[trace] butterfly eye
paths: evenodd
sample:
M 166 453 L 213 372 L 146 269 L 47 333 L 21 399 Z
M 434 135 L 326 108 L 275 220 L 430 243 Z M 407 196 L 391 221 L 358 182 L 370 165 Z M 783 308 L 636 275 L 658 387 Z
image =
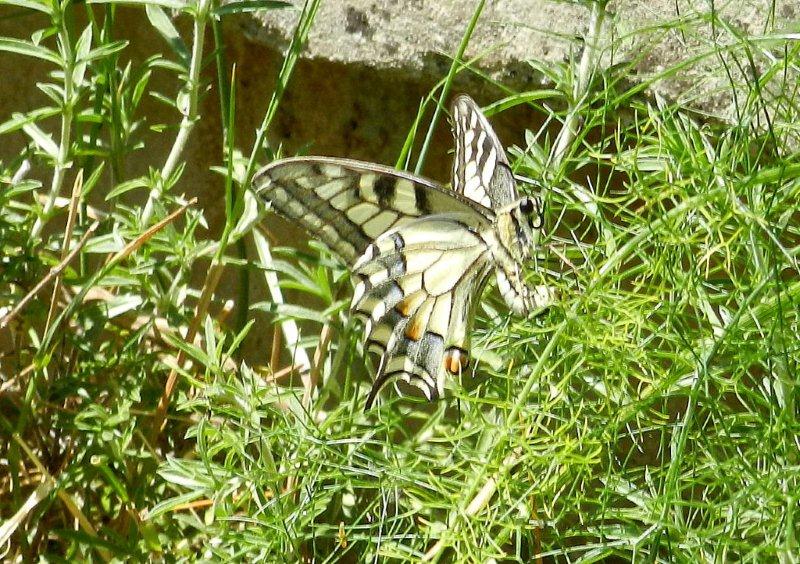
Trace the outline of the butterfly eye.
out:
M 530 198 L 525 198 L 520 204 L 520 209 L 525 215 L 529 215 L 533 213 L 535 208 L 534 201 Z
M 544 218 L 543 217 L 543 212 L 540 200 L 537 198 L 525 197 L 520 203 L 519 209 L 526 217 L 531 228 L 538 229 L 542 227 Z

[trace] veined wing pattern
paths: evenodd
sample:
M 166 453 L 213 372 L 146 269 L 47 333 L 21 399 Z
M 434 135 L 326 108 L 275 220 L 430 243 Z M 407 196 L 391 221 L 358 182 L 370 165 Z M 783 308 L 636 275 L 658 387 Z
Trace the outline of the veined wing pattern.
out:
M 309 233 L 323 241 L 348 264 L 356 282 L 351 311 L 364 320 L 367 349 L 380 355 L 375 381 L 365 404 L 368 409 L 386 382 L 400 378 L 420 388 L 429 400 L 441 397 L 447 375 L 458 375 L 468 366 L 470 331 L 475 305 L 491 272 L 495 270 L 501 294 L 512 309 L 522 315 L 546 305 L 551 296 L 527 287 L 522 276 L 522 261 L 530 257 L 542 224 L 542 210 L 539 198 L 519 197 L 504 150 L 479 107 L 469 97 L 461 95 L 453 100 L 452 111 L 456 147 L 451 191 L 427 179 L 371 163 L 324 157 L 300 157 L 275 161 L 258 172 L 253 182 L 254 190 L 279 213 L 300 223 Z

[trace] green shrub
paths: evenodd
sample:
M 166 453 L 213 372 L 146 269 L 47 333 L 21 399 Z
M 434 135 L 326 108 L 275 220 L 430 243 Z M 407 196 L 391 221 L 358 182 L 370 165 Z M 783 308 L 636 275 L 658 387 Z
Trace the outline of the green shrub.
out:
M 83 3 L 6 0 L 15 17 L 31 17 L 38 27 L 28 39 L 0 37 L 1 55 L 49 68 L 39 108 L 5 108 L 0 126 L 7 161 L 0 163 L 0 434 L 0 531 L 7 558 L 76 559 L 246 559 L 319 561 L 440 558 L 448 561 L 623 560 L 796 560 L 800 416 L 797 387 L 799 279 L 797 34 L 746 35 L 714 11 L 675 19 L 656 31 L 704 37 L 700 30 L 716 31 L 691 61 L 718 60 L 727 73 L 737 122 L 716 121 L 688 104 L 642 94 L 658 81 L 680 79 L 686 60 L 633 84 L 627 80 L 647 53 L 646 29 L 618 39 L 641 42 L 640 58 L 601 69 L 596 38 L 606 15 L 604 3 L 585 3 L 589 33 L 579 61 L 531 64 L 551 82 L 548 91 L 507 92 L 487 114 L 526 104 L 548 115 L 550 128 L 527 133 L 527 147 L 510 149 L 515 172 L 545 186 L 548 234 L 530 279 L 557 288 L 560 301 L 537 319 L 512 319 L 494 292 L 486 294 L 472 338 L 478 369 L 450 385 L 446 400 L 430 404 L 388 393 L 379 409 L 362 412 L 368 386 L 357 326 L 349 320 L 347 274 L 325 249 L 275 252 L 247 187 L 257 167 L 280 155 L 265 139 L 319 5 L 307 2 L 260 127 L 254 132 L 236 130 L 236 74 L 226 62 L 220 20 L 232 13 L 283 7 L 284 2 L 129 1 L 166 41 L 145 59 L 136 58 L 117 25 L 121 1 Z M 221 122 L 220 155 L 208 155 L 224 189 L 224 227 L 209 236 L 202 211 L 184 198 L 185 150 L 201 119 Z M 277 335 L 306 328 L 249 367 L 239 350 L 254 323 L 228 313 L 217 286 L 229 274 L 250 274 L 272 287 L 271 298 L 250 308 L 266 311 Z M 456 74 L 474 71 L 462 58 L 481 3 L 448 75 L 430 91 L 398 162 L 421 171 L 431 134 L 415 145 L 424 118 L 436 122 Z M 300 350 L 313 366 L 310 375 L 293 379 L 283 358 Z M 314 307 L 280 300 L 275 285 L 313 296 Z M 213 89 L 221 100 L 219 116 L 200 115 L 200 98 Z M 165 145 L 162 165 L 137 173 L 142 154 Z M 168 124 L 142 109 L 151 96 L 169 105 Z M 236 304 L 246 314 L 250 305 L 244 291 Z

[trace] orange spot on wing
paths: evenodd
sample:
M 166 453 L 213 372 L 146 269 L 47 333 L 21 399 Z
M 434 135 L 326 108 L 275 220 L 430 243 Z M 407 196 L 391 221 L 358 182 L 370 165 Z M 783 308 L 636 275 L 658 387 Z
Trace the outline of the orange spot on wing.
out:
M 445 368 L 450 374 L 458 375 L 467 369 L 469 365 L 469 356 L 467 352 L 461 349 L 455 349 L 455 348 L 447 351 L 444 356 L 444 362 Z
M 407 317 L 411 314 L 411 308 L 413 304 L 412 296 L 407 296 L 401 300 L 395 307 L 395 308 L 402 316 Z
M 424 332 L 424 328 L 419 318 L 413 318 L 406 327 L 405 332 L 405 336 L 410 339 L 416 341 L 420 340 Z

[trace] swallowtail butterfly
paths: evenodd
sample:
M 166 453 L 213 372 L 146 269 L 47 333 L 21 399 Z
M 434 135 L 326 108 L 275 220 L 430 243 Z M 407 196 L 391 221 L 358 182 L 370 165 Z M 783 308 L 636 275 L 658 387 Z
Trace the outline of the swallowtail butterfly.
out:
M 366 347 L 381 356 L 375 379 L 365 407 L 369 408 L 386 382 L 397 377 L 419 387 L 430 401 L 441 396 L 447 375 L 458 375 L 468 366 L 470 334 L 474 308 L 491 273 L 495 272 L 500 292 L 512 311 L 524 315 L 545 306 L 552 299 L 548 291 L 527 286 L 522 273 L 523 262 L 531 256 L 544 221 L 541 199 L 519 195 L 505 151 L 485 116 L 470 96 L 456 96 L 451 107 L 455 145 L 451 191 L 427 179 L 375 164 L 329 157 L 301 157 L 278 160 L 259 170 L 253 181 L 254 189 L 277 212 L 298 223 L 338 254 L 349 265 L 356 284 L 350 311 L 364 320 Z

